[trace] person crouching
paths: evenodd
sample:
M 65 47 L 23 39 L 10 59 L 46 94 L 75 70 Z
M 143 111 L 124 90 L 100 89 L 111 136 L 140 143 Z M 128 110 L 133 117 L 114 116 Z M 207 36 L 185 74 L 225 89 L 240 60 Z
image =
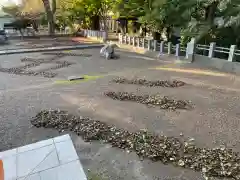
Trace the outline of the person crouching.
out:
M 115 52 L 114 49 L 116 46 L 116 44 L 115 44 L 109 43 L 111 44 L 106 44 L 102 49 L 101 47 L 100 54 L 101 56 L 106 58 L 107 60 L 116 58 Z

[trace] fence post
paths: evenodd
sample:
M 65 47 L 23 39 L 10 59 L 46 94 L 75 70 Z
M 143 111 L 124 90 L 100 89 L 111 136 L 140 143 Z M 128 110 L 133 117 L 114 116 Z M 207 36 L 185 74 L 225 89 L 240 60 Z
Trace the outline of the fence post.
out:
M 216 45 L 216 44 L 217 43 L 214 42 L 210 43 L 210 44 L 208 56 L 209 58 L 213 58 L 214 57 L 214 53 Z
M 151 48 L 151 40 L 148 40 L 148 49 L 150 52 Z
M 194 60 L 195 46 L 196 48 L 195 38 L 192 38 L 190 42 L 188 43 L 187 44 L 186 55 L 186 59 L 190 60 L 192 62 Z
M 107 40 L 107 32 L 105 30 L 103 33 L 103 42 L 106 42 Z
M 122 34 L 118 33 L 118 41 L 120 45 L 121 43 L 121 35 Z
M 137 40 L 137 47 L 140 48 L 140 37 L 138 37 Z
M 170 42 L 168 42 L 168 55 L 171 55 L 172 45 L 172 43 Z
M 176 48 L 175 55 L 178 59 L 180 55 L 180 44 L 176 44 Z
M 157 51 L 157 40 L 154 40 L 154 51 Z
M 102 32 L 100 31 L 99 30 L 98 35 L 99 39 L 102 39 Z
M 140 47 L 145 48 L 145 40 L 146 39 L 142 38 L 142 46 Z
M 128 43 L 127 44 L 131 45 L 131 36 L 128 36 L 128 42 L 127 40 Z
M 233 62 L 235 61 L 235 57 L 236 45 L 231 45 L 229 53 L 228 61 Z
M 133 40 L 133 45 L 135 48 L 136 44 L 135 42 L 136 38 L 134 35 Z
M 127 44 L 127 36 L 125 34 L 124 39 L 124 43 Z
M 160 50 L 159 55 L 163 55 L 164 53 L 164 43 L 166 42 L 162 41 L 161 40 L 160 46 Z
M 98 31 L 96 31 L 96 34 L 98 40 Z

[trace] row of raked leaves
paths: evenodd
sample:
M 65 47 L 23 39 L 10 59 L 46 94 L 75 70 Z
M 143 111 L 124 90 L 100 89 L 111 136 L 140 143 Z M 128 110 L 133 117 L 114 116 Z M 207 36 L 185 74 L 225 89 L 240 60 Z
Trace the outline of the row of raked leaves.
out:
M 171 98 L 167 96 L 163 96 L 158 94 L 152 95 L 144 94 L 142 95 L 136 94 L 132 92 L 121 92 L 109 91 L 104 93 L 104 95 L 111 98 L 115 100 L 126 101 L 130 101 L 139 103 L 144 104 L 150 106 L 156 106 L 162 109 L 176 110 L 177 109 L 191 109 L 192 107 L 191 103 L 188 101 L 182 100 L 178 100 Z M 186 83 L 182 81 L 176 80 L 160 80 L 152 81 L 144 79 L 130 79 L 118 77 L 118 78 L 113 79 L 112 82 L 120 84 L 132 84 L 144 86 L 155 87 L 163 87 L 176 88 L 184 86 Z
M 86 54 L 66 53 L 61 52 L 57 52 L 53 53 L 41 53 L 44 55 L 54 55 L 53 57 L 49 58 L 28 58 L 26 57 L 21 59 L 21 62 L 32 62 L 25 65 L 9 68 L 5 68 L 1 67 L 0 70 L 0 72 L 4 72 L 6 73 L 18 75 L 37 76 L 42 76 L 48 78 L 52 78 L 58 75 L 55 73 L 50 71 L 66 67 L 68 67 L 73 64 L 76 64 L 71 62 L 65 61 L 58 61 L 56 60 L 66 56 L 81 56 L 90 57 L 91 55 Z M 47 63 L 51 63 L 54 62 L 56 63 L 56 66 L 44 70 L 38 71 L 34 71 L 28 68 L 30 68 L 35 67 L 41 65 L 39 64 Z
M 120 148 L 125 150 L 128 152 L 134 152 L 142 159 L 147 158 L 153 161 L 160 161 L 166 164 L 171 164 L 201 172 L 207 180 L 210 177 L 226 177 L 240 180 L 240 158 L 239 153 L 236 152 L 223 146 L 211 149 L 212 148 L 201 148 L 196 146 L 194 139 L 190 139 L 184 138 L 182 134 L 178 137 L 169 137 L 162 135 L 161 136 L 151 133 L 146 130 L 142 130 L 137 132 L 131 132 L 97 120 L 93 120 L 87 117 L 81 117 L 70 114 L 66 111 L 56 110 L 45 110 L 40 112 L 34 117 L 31 119 L 31 123 L 36 127 L 53 128 L 61 132 L 66 131 L 71 131 L 82 137 L 86 141 L 91 141 L 98 140 L 110 144 L 114 147 Z

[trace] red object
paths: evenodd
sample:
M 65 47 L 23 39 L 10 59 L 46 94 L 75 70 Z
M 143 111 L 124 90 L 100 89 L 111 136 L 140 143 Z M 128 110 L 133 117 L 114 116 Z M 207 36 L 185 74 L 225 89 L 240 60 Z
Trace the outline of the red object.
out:
M 0 160 L 0 180 L 4 180 L 4 173 L 3 162 L 4 161 Z

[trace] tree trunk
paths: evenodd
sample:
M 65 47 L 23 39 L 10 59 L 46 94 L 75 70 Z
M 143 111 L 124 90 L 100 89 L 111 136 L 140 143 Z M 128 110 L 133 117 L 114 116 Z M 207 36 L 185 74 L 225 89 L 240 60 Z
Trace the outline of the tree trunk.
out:
M 128 33 L 128 21 L 129 20 L 125 19 L 125 28 L 126 28 L 125 32 Z
M 214 1 L 212 4 L 207 7 L 205 11 L 206 11 L 205 14 L 205 20 L 211 25 L 213 25 L 216 11 L 217 7 L 219 3 L 220 2 Z
M 92 17 L 92 29 L 95 30 L 100 30 L 100 19 L 99 15 L 96 15 Z
M 53 15 L 55 15 L 56 11 L 56 0 L 51 0 L 52 4 L 51 8 L 52 10 Z
M 126 30 L 125 25 L 125 21 L 126 20 L 122 19 L 117 20 L 119 21 L 119 27 L 121 31 L 122 35 L 123 34 L 127 33 L 124 31 Z
M 52 11 L 51 8 L 49 1 L 50 0 L 42 0 L 42 1 L 44 5 L 45 11 L 47 15 L 48 25 L 48 31 L 49 35 L 54 35 L 55 31 L 54 24 L 54 16 Z
M 147 33 L 146 22 L 144 25 L 144 35 L 146 38 Z
M 170 41 L 171 39 L 171 35 L 172 31 L 171 27 L 167 27 L 166 31 L 167 37 L 167 41 Z
M 158 32 L 153 32 L 153 36 L 154 40 L 160 40 L 161 38 L 161 34 Z
M 105 43 L 108 39 L 108 31 L 107 20 L 108 18 L 106 16 L 102 18 L 103 20 L 104 30 L 105 34 L 104 41 Z

